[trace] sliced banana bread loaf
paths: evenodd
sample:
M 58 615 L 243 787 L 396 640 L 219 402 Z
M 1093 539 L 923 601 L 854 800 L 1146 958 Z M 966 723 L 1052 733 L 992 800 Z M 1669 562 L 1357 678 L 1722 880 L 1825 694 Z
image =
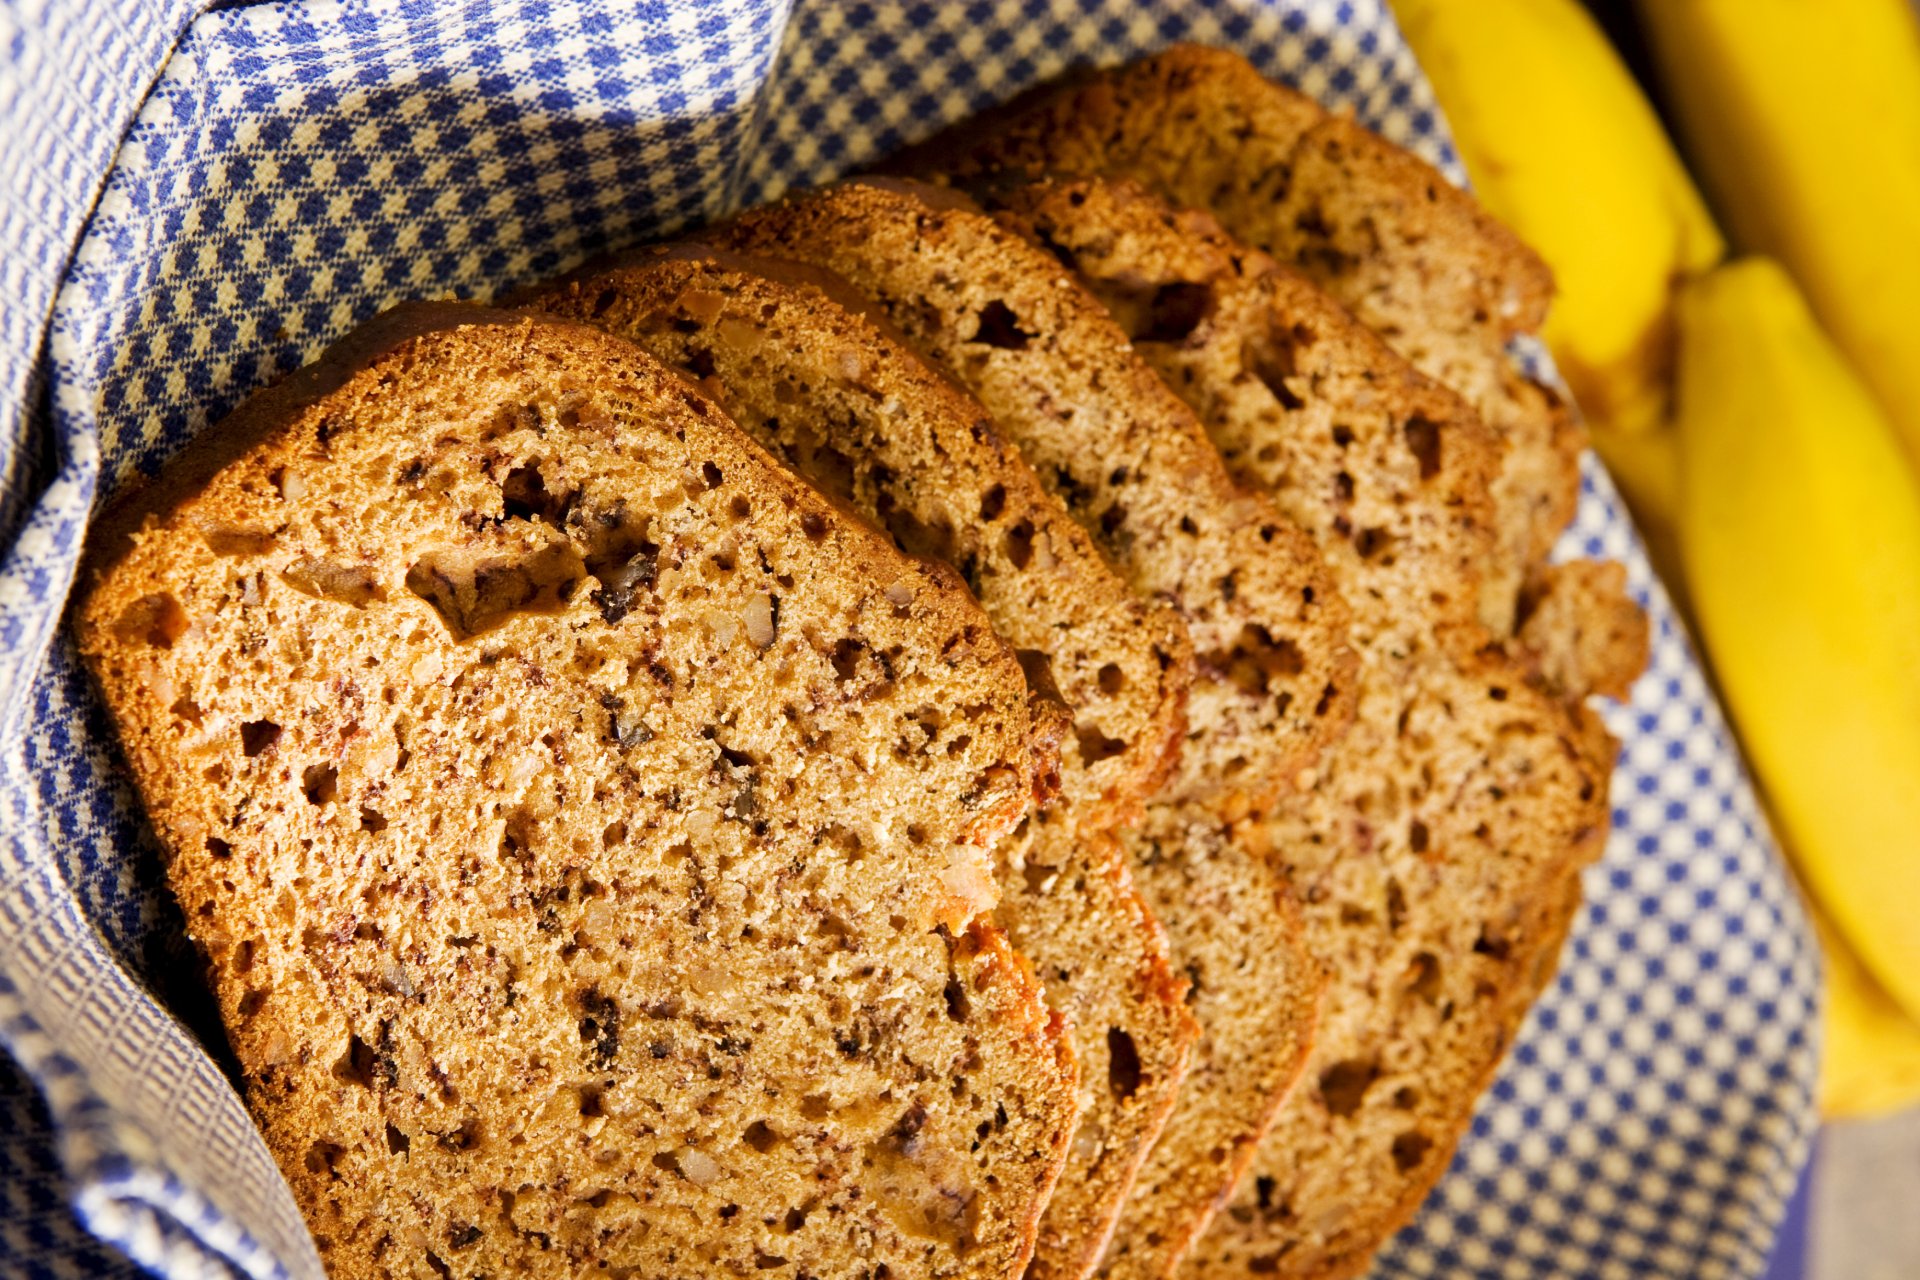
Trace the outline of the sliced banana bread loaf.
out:
M 1332 977 L 1322 1031 L 1307 1069 L 1310 1085 L 1290 1098 L 1226 1214 L 1217 1217 L 1186 1269 L 1208 1275 L 1340 1273 L 1360 1268 L 1438 1178 L 1553 957 L 1578 901 L 1578 871 L 1605 841 L 1607 750 L 1587 744 L 1597 726 L 1563 704 L 1485 638 L 1474 604 L 1493 546 L 1488 487 L 1497 470 L 1497 443 L 1460 399 L 1425 379 L 1313 285 L 1224 233 L 1208 214 L 1176 211 L 1131 184 L 1082 179 L 1001 184 L 991 197 L 1006 215 L 1079 272 L 1136 337 L 1136 347 L 1194 408 L 1239 474 L 1271 491 L 1282 508 L 1321 542 L 1351 604 L 1364 693 L 1353 730 L 1328 750 L 1311 790 L 1256 829 L 1302 898 L 1307 946 Z M 1542 612 L 1528 622 L 1555 641 L 1556 666 L 1582 664 L 1560 650 L 1602 645 L 1577 634 L 1558 644 L 1566 619 Z M 1176 330 L 1154 320 L 1176 311 L 1186 320 Z
M 1423 161 L 1289 88 L 1267 80 L 1237 53 L 1180 44 L 1141 61 L 1043 87 L 995 113 L 963 123 L 898 161 L 901 167 L 965 178 L 988 169 L 1133 177 L 1179 206 L 1209 209 L 1235 235 L 1298 269 L 1346 306 L 1425 373 L 1463 395 L 1510 446 L 1494 487 L 1501 552 L 1498 579 L 1488 598 L 1503 607 L 1487 621 L 1504 634 L 1526 569 L 1540 562 L 1574 512 L 1582 432 L 1556 397 L 1517 372 L 1505 348 L 1515 335 L 1538 332 L 1553 288 L 1548 268 L 1517 237 Z
M 851 184 L 747 215 L 717 232 L 741 247 L 802 257 L 840 273 L 873 298 L 924 352 L 979 395 L 1009 437 L 1142 592 L 1171 600 L 1187 618 L 1200 659 L 1181 766 L 1139 830 L 1124 833 L 1141 887 L 1195 981 L 1194 1011 L 1203 1031 L 1179 1103 L 1120 1220 L 1109 1275 L 1162 1275 L 1230 1189 L 1304 1060 L 1320 976 L 1303 958 L 1282 877 L 1223 836 L 1223 827 L 1271 804 L 1343 732 L 1353 657 L 1343 641 L 1350 618 L 1310 540 L 1270 504 L 1236 485 L 1193 415 L 1131 350 L 1125 335 L 1057 262 L 959 198 L 913 184 Z
M 797 258 L 832 271 L 869 296 L 924 354 L 981 399 L 1007 437 L 1140 593 L 1174 603 L 1188 624 L 1201 673 L 1189 697 L 1187 742 L 1164 795 L 1210 801 L 1234 816 L 1265 807 L 1341 732 L 1349 713 L 1353 656 L 1344 643 L 1348 611 L 1310 539 L 1263 498 L 1235 484 L 1194 416 L 1132 351 L 1125 335 L 1059 263 L 996 223 L 962 197 L 923 185 L 882 179 L 845 184 L 742 215 L 709 234 L 736 249 Z
M 1169 966 L 1164 933 L 1133 887 L 1124 850 L 1104 832 L 1134 817 L 1171 767 L 1183 733 L 1182 710 L 1192 675 L 1191 645 L 1173 609 L 1133 593 L 1000 433 L 980 403 L 909 350 L 861 294 L 817 268 L 692 244 L 644 250 L 586 268 L 521 300 L 523 304 L 588 321 L 629 339 L 698 383 L 752 436 L 805 478 L 889 532 L 901 549 L 952 565 L 969 584 L 1000 636 L 1017 649 L 1035 695 L 1064 701 L 1074 724 L 1060 755 L 1060 790 L 1002 865 L 997 919 L 1044 980 L 1051 1006 L 1069 1015 L 1082 1074 L 1080 1123 L 1062 1180 L 1043 1219 L 1030 1276 L 1079 1276 L 1097 1259 L 1134 1177 L 1171 1109 L 1197 1028 L 1185 1005 L 1185 982 Z
M 251 1104 L 336 1277 L 730 1273 L 1007 1278 L 1022 1267 L 1075 1126 L 1077 1080 L 1064 1034 L 1028 968 L 981 913 L 994 903 L 992 845 L 1023 813 L 1032 785 L 1025 684 L 1016 660 L 948 570 L 911 560 L 781 469 L 707 400 L 630 345 L 586 327 L 443 303 L 390 312 L 284 383 L 253 398 L 110 522 L 76 626 L 169 859 L 170 880 L 208 963 Z
M 1497 553 L 1490 486 L 1499 472 L 1502 445 L 1459 397 L 1426 379 L 1312 283 L 1230 236 L 1204 211 L 1174 209 L 1132 182 L 1095 179 L 1012 180 L 982 189 L 990 206 L 1072 268 L 1134 340 L 1135 348 L 1194 411 L 1239 480 L 1271 494 L 1278 507 L 1319 542 L 1354 616 L 1354 648 L 1390 660 L 1411 651 L 1441 627 L 1476 629 L 1480 591 Z

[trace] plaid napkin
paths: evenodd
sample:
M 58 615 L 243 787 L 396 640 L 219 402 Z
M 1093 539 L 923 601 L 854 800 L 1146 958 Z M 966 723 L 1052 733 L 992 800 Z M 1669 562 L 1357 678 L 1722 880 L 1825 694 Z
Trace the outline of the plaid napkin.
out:
M 58 626 L 94 496 L 161 460 L 254 388 L 304 363 L 354 323 L 406 296 L 485 296 L 621 245 L 844 172 L 1075 63 L 1120 61 L 1181 38 L 1223 44 L 1461 176 L 1429 90 L 1380 0 L 1058 0 L 925 3 L 755 0 L 361 0 L 207 8 L 203 0 L 0 0 L 0 779 L 0 1036 L 13 1059 L 0 1055 L 0 1275 L 130 1275 L 123 1253 L 165 1276 L 320 1276 L 303 1222 L 230 1084 L 233 1069 L 103 717 Z M 1381 1276 L 1725 1276 L 1757 1274 L 1814 1125 L 1816 952 L 1718 711 L 1609 481 L 1591 461 L 1567 552 L 1622 558 L 1656 626 L 1652 669 L 1609 722 L 1625 744 L 1614 786 L 1615 832 L 1557 981 L 1539 1004 L 1438 1191 L 1378 1263 Z

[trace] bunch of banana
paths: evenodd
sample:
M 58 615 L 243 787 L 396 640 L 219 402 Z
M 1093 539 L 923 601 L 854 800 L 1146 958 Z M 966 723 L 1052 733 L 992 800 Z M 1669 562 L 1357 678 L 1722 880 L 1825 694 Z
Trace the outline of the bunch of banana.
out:
M 1892 415 L 1920 442 L 1920 371 L 1920 327 L 1897 312 L 1920 294 L 1920 43 L 1907 0 L 1635 0 L 1669 70 L 1690 139 L 1741 247 L 1777 252 L 1803 280 L 1845 355 L 1822 332 L 1790 276 L 1769 260 L 1721 265 L 1722 240 L 1634 80 L 1577 0 L 1395 0 L 1402 25 L 1435 86 L 1482 199 L 1544 254 L 1561 286 L 1548 336 L 1669 585 L 1689 588 L 1697 627 L 1784 838 L 1819 908 L 1828 964 L 1825 1102 L 1831 1114 L 1861 1114 L 1920 1099 L 1920 639 L 1920 486 L 1904 462 Z
M 1602 31 L 1576 0 L 1396 0 L 1397 17 L 1449 118 L 1464 162 L 1481 200 L 1542 254 L 1554 271 L 1559 291 L 1544 336 L 1593 430 L 1594 442 L 1635 512 L 1662 575 L 1677 582 L 1672 525 L 1677 482 L 1672 438 L 1659 435 L 1668 415 L 1674 358 L 1672 294 L 1680 280 L 1711 268 L 1725 253 L 1722 238 L 1655 114 Z
M 1802 285 L 1823 325 L 1865 379 L 1902 435 L 1911 459 L 1920 464 L 1920 325 L 1915 324 L 1914 301 L 1920 294 L 1920 19 L 1908 0 L 1636 0 L 1636 9 L 1652 46 L 1685 144 L 1738 246 L 1779 259 Z

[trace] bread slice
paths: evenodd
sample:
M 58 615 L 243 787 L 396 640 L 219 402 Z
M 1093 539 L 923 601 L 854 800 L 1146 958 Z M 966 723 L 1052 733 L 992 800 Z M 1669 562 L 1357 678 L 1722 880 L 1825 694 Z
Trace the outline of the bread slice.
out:
M 1186 981 L 1169 966 L 1164 932 L 1133 886 L 1125 853 L 1106 832 L 1135 817 L 1171 767 L 1183 732 L 1183 702 L 1193 674 L 1191 645 L 1173 609 L 1133 593 L 995 427 L 981 404 L 910 351 L 862 296 L 819 269 L 692 244 L 643 250 L 583 269 L 522 299 L 523 304 L 594 323 L 629 340 L 699 383 L 752 436 L 806 479 L 891 533 L 899 547 L 953 566 L 969 583 L 999 635 L 1018 650 L 1036 694 L 1064 701 L 1074 725 L 1061 750 L 1059 797 L 1035 815 L 1025 843 L 1002 865 L 997 919 L 1045 982 L 1050 1005 L 1068 1014 L 1082 1071 L 1080 1121 L 1062 1180 L 1042 1221 L 1030 1277 L 1079 1276 L 1097 1259 L 1136 1173 L 1172 1107 L 1197 1029 L 1184 1001 Z
M 1461 394 L 1510 445 L 1494 487 L 1501 552 L 1488 600 L 1501 606 L 1486 619 L 1501 634 L 1510 628 L 1515 598 L 1527 569 L 1541 562 L 1574 511 L 1583 434 L 1557 396 L 1517 372 L 1506 349 L 1511 338 L 1539 331 L 1553 287 L 1549 270 L 1517 237 L 1429 165 L 1346 118 L 1329 114 L 1304 95 L 1262 77 L 1244 58 L 1224 50 L 1178 45 L 1129 65 L 1042 87 L 999 112 L 963 123 L 897 162 L 904 168 L 962 179 L 993 169 L 1124 177 L 1139 181 L 1177 206 L 1209 209 L 1234 234 L 1300 271 L 1350 309 L 1423 372 Z
M 1353 656 L 1343 644 L 1348 612 L 1310 540 L 1262 498 L 1235 484 L 1198 421 L 1133 352 L 1102 308 L 1054 261 L 951 192 L 881 179 L 847 184 L 744 214 L 707 234 L 734 249 L 795 258 L 834 272 L 871 297 L 911 342 L 985 403 L 1003 432 L 1140 593 L 1174 603 L 1188 624 L 1201 671 L 1188 700 L 1188 736 L 1163 796 L 1211 802 L 1234 817 L 1264 808 L 1342 732 L 1348 714 Z
M 1224 233 L 1208 214 L 1176 211 L 1131 184 L 1081 179 L 1007 183 L 992 193 L 1002 213 L 1076 270 L 1136 337 L 1136 348 L 1194 408 L 1238 474 L 1272 491 L 1279 506 L 1320 541 L 1352 607 L 1364 692 L 1352 731 L 1327 751 L 1312 788 L 1255 828 L 1302 898 L 1307 947 L 1332 976 L 1327 1013 L 1301 1088 L 1266 1138 L 1245 1183 L 1186 1265 L 1188 1273 L 1316 1275 L 1357 1272 L 1438 1178 L 1552 960 L 1579 900 L 1579 870 L 1604 844 L 1610 751 L 1589 741 L 1596 728 L 1492 644 L 1476 621 L 1479 578 L 1495 551 L 1488 488 L 1497 471 L 1497 442 L 1459 398 L 1428 381 L 1313 285 Z M 1528 621 L 1574 649 L 1598 642 L 1559 632 L 1566 620 L 1541 612 Z
M 1162 1275 L 1194 1237 L 1250 1158 L 1271 1114 L 1297 1077 L 1311 1034 L 1321 977 L 1303 958 L 1283 879 L 1269 862 L 1247 856 L 1222 830 L 1270 805 L 1344 730 L 1353 657 L 1343 642 L 1350 616 L 1310 541 L 1270 504 L 1236 485 L 1192 414 L 1132 351 L 1125 336 L 1058 263 L 961 199 L 912 184 L 854 183 L 746 215 L 714 232 L 736 247 L 797 256 L 840 273 L 874 299 L 919 348 L 977 394 L 1045 482 L 1096 537 L 1139 591 L 1173 601 L 1187 619 L 1201 657 L 1182 765 L 1139 829 L 1124 834 L 1140 886 L 1195 980 L 1193 1008 L 1203 1033 L 1177 1107 L 1121 1218 L 1107 1275 Z
M 980 912 L 993 904 L 992 844 L 1023 813 L 1032 784 L 1024 678 L 950 571 L 911 560 L 781 469 L 707 400 L 631 346 L 586 327 L 444 303 L 389 312 L 287 382 L 250 400 L 110 525 L 75 624 L 170 862 L 169 877 L 212 976 L 251 1105 L 336 1277 L 732 1273 L 1007 1277 L 1022 1267 L 1075 1126 L 1077 1080 L 1064 1033 L 1028 969 Z

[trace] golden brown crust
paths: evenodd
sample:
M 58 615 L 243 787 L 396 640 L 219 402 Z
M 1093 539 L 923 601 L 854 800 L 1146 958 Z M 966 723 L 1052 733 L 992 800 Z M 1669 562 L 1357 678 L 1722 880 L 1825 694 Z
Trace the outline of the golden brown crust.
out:
M 572 1274 L 591 1259 L 652 1273 L 697 1264 L 751 1269 L 776 1256 L 821 1275 L 884 1262 L 893 1274 L 1007 1276 L 1022 1267 L 1073 1130 L 1077 1083 L 1063 1027 L 998 929 L 973 917 L 992 900 L 990 842 L 1026 808 L 1025 685 L 1016 662 L 947 571 L 911 561 L 780 470 L 709 403 L 630 347 L 587 328 L 463 308 L 404 309 L 253 403 L 129 506 L 96 557 L 74 624 L 169 859 L 169 879 L 206 958 L 252 1106 L 335 1275 Z
M 820 269 L 693 244 L 643 250 L 579 270 L 551 287 L 522 295 L 523 304 L 589 321 L 634 342 L 702 387 L 746 430 L 795 471 L 891 535 L 902 550 L 948 563 L 969 583 L 1001 637 L 1020 652 L 1033 695 L 1065 713 L 1050 719 L 1065 736 L 1058 801 L 1034 819 L 1029 841 L 1003 862 L 996 919 L 1038 970 L 1054 1006 L 1069 1016 L 1082 1069 L 1081 1116 L 1063 1180 L 1042 1222 L 1029 1277 L 1078 1276 L 1097 1258 L 1133 1178 L 1172 1106 L 1197 1031 L 1168 958 L 1165 937 L 1131 883 L 1124 851 L 1105 831 L 1133 818 L 1170 768 L 1182 734 L 1184 699 L 1192 674 L 1191 645 L 1171 608 L 1136 597 L 998 431 L 979 403 L 904 347 L 872 303 Z

